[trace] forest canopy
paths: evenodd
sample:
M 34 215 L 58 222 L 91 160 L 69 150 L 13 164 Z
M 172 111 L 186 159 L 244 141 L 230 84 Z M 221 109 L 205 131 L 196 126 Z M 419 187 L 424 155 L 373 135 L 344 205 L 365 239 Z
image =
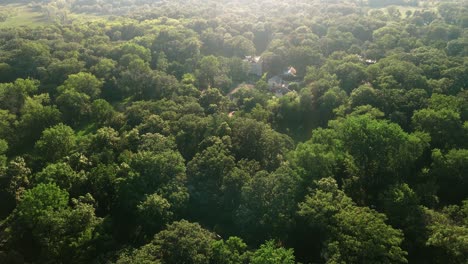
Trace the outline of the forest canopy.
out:
M 0 263 L 134 263 L 253 264 L 331 263 L 467 263 L 468 249 L 468 2 L 461 0 L 418 1 L 414 0 L 304 0 L 288 1 L 260 0 L 188 0 L 180 1 L 134 0 L 116 1 L 106 0 L 8 0 L 0 3 L 0 222 Z

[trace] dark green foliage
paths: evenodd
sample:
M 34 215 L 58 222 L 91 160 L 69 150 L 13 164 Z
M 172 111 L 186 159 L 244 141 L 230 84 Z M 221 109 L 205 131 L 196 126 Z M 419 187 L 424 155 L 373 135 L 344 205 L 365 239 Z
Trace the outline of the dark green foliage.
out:
M 283 167 L 270 174 L 263 171 L 256 173 L 251 180 L 246 183 L 242 189 L 240 204 L 236 215 L 239 227 L 243 235 L 251 241 L 257 243 L 272 238 L 287 239 L 288 234 L 294 225 L 294 215 L 298 198 L 298 193 L 300 179 L 291 169 Z
M 318 188 L 310 195 L 306 196 L 305 202 L 300 204 L 300 208 L 299 215 L 306 218 L 310 225 L 314 228 L 323 229 L 326 234 L 327 239 L 323 242 L 323 255 L 328 263 L 360 263 L 364 262 L 379 263 L 406 263 L 407 261 L 405 257 L 407 253 L 399 247 L 403 239 L 403 235 L 401 231 L 393 228 L 385 223 L 386 219 L 384 215 L 366 207 L 359 207 L 347 196 L 338 187 L 335 180 L 331 178 L 324 178 L 316 183 Z

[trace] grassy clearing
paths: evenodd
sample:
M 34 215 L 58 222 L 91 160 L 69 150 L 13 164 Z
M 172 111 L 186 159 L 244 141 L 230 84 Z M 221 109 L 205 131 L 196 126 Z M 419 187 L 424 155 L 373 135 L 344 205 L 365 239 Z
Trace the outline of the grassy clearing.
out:
M 30 7 L 26 5 L 22 4 L 0 4 L 0 13 L 4 13 L 11 14 L 11 16 L 7 18 L 4 22 L 0 22 L 0 28 L 17 27 L 24 26 L 33 27 L 42 26 L 48 24 L 47 18 L 40 12 L 34 10 Z
M 0 21 L 0 29 L 5 28 L 26 26 L 29 27 L 33 27 L 44 26 L 53 23 L 42 12 L 35 10 L 31 7 L 25 4 L 19 3 L 0 3 L 0 14 L 9 14 L 9 17 L 3 22 Z M 107 16 L 103 16 L 88 14 L 80 14 L 68 13 L 68 20 L 78 22 L 86 22 L 102 20 L 107 20 Z

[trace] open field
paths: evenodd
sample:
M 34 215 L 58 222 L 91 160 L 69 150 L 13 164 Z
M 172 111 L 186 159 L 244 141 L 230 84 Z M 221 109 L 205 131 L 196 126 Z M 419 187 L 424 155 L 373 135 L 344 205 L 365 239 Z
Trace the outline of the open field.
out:
M 35 10 L 27 5 L 21 4 L 17 4 L 10 3 L 6 4 L 0 4 L 0 14 L 8 14 L 9 16 L 4 22 L 0 22 L 0 28 L 14 27 L 23 26 L 28 26 L 33 27 L 40 26 L 48 24 L 47 18 L 40 12 Z
M 42 11 L 36 10 L 32 7 L 26 4 L 22 3 L 4 3 L 0 2 L 0 18 L 4 14 L 8 15 L 7 16 L 6 20 L 2 22 L 0 21 L 0 28 L 19 27 L 24 26 L 33 27 L 44 26 L 48 24 L 53 23 Z M 91 14 L 83 14 L 67 13 L 68 21 L 92 21 L 105 19 L 109 16 L 103 16 Z

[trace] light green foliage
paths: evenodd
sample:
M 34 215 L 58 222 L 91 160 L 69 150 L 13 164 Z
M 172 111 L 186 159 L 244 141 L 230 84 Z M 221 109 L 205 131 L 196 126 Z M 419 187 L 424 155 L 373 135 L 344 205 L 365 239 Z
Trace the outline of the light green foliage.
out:
M 176 264 L 181 263 L 208 264 L 212 250 L 211 244 L 214 242 L 214 234 L 204 229 L 199 224 L 187 222 L 185 219 L 168 225 L 166 229 L 156 234 L 153 240 L 139 249 L 135 251 L 131 257 L 124 256 L 116 263 L 157 263 Z
M 319 179 L 335 175 L 338 162 L 343 159 L 342 151 L 339 151 L 342 144 L 342 142 L 334 138 L 336 136 L 333 130 L 326 130 L 318 129 L 313 131 L 313 139 L 307 142 L 298 144 L 295 151 L 291 153 L 290 158 L 293 166 L 300 174 L 306 183 L 307 185 L 311 184 L 313 179 Z M 328 139 L 321 135 L 328 135 Z M 318 139 L 316 143 L 314 139 Z M 326 142 L 319 142 L 323 140 Z
M 176 149 L 176 145 L 173 138 L 171 137 L 166 137 L 162 135 L 157 133 L 153 134 L 152 133 L 148 133 L 141 136 L 141 141 L 139 147 L 138 145 L 139 150 L 143 150 L 151 151 L 156 153 L 161 152 L 163 152 L 167 150 L 174 150 Z
M 367 75 L 365 71 L 365 67 L 361 64 L 350 62 L 345 62 L 339 64 L 336 69 L 335 72 L 340 83 L 340 87 L 345 91 L 349 93 L 355 88 L 358 87 L 361 82 L 367 78 Z
M 247 251 L 247 244 L 244 243 L 241 238 L 237 237 L 229 237 L 226 241 L 220 240 L 212 242 L 212 251 L 213 251 L 210 263 L 217 264 L 239 264 L 246 263 L 248 259 L 249 255 Z
M 68 126 L 62 124 L 58 124 L 58 125 L 48 128 L 43 131 L 40 139 L 36 142 L 35 147 L 36 151 L 41 154 L 42 158 L 46 161 L 54 162 L 68 155 L 75 147 L 76 141 L 75 134 L 72 128 Z
M 16 116 L 12 114 L 7 110 L 0 110 L 0 138 L 6 140 L 7 142 L 11 142 L 15 139 L 14 130 L 14 121 L 16 120 Z
M 229 38 L 225 40 L 224 49 L 225 54 L 229 57 L 235 56 L 238 57 L 242 57 L 255 54 L 255 49 L 254 45 L 251 40 L 248 39 L 243 36 L 234 36 L 236 37 Z
M 20 112 L 24 105 L 27 97 L 32 95 L 36 93 L 38 89 L 39 82 L 35 80 L 27 79 L 18 79 L 14 82 L 10 83 L 4 83 L 0 84 L 0 108 L 7 110 L 14 114 L 16 114 Z
M 102 99 L 98 99 L 94 101 L 93 102 L 91 106 L 91 114 L 96 123 L 99 123 L 103 125 L 107 125 L 111 123 L 113 118 L 116 114 L 111 104 L 110 104 L 106 101 Z
M 48 183 L 55 184 L 62 189 L 66 190 L 72 194 L 76 194 L 79 189 L 86 179 L 86 178 L 83 172 L 76 172 L 71 168 L 69 164 L 61 162 L 48 165 L 42 170 L 33 177 L 33 183 L 37 184 L 42 183 L 46 184 Z
M 465 199 L 462 207 L 455 211 L 459 210 L 458 214 L 461 216 L 462 222 L 452 218 L 448 215 L 443 213 L 428 209 L 425 210 L 427 221 L 429 222 L 428 227 L 430 235 L 427 241 L 427 245 L 443 250 L 449 257 L 439 261 L 447 261 L 447 263 L 461 263 L 466 260 L 467 256 L 468 242 L 468 229 L 466 225 L 467 211 L 467 203 Z M 446 212 L 454 211 L 453 208 L 446 208 Z
M 461 143 L 466 136 L 462 129 L 463 123 L 461 122 L 459 113 L 447 108 L 444 108 L 439 110 L 429 109 L 423 109 L 415 112 L 412 118 L 412 124 L 416 130 L 429 133 L 431 137 L 431 146 L 438 148 L 450 148 Z
M 22 140 L 23 141 L 19 142 L 20 146 L 25 146 L 26 144 L 35 142 L 41 135 L 42 131 L 46 128 L 50 127 L 59 123 L 60 122 L 61 114 L 59 110 L 53 105 L 49 105 L 49 95 L 43 95 L 25 99 L 25 104 L 21 112 L 21 118 L 17 124 L 17 128 L 19 133 Z
M 95 65 L 90 69 L 93 74 L 98 78 L 103 78 L 108 79 L 112 78 L 117 66 L 117 62 L 111 59 L 107 58 L 103 58 Z
M 7 42 L 5 49 L 12 51 L 11 55 L 7 59 L 8 64 L 12 66 L 16 75 L 21 78 L 37 77 L 38 73 L 38 68 L 46 66 L 49 62 L 51 58 L 50 55 L 50 47 L 46 44 L 35 41 L 17 38 L 15 38 Z
M 386 121 L 376 120 L 367 115 L 349 117 L 344 120 L 331 122 L 330 125 L 337 133 L 337 137 L 342 142 L 345 153 L 349 155 L 345 161 L 350 178 L 346 183 L 346 187 L 354 190 L 349 193 L 358 199 L 375 199 L 376 194 L 390 184 L 397 182 L 405 177 L 407 171 L 415 160 L 422 154 L 426 144 L 420 137 L 405 132 L 397 125 Z M 360 188 L 364 188 L 366 193 L 365 197 L 358 193 Z
M 388 88 L 392 89 L 399 88 L 405 89 L 407 90 L 416 88 L 420 88 L 424 89 L 426 86 L 426 79 L 422 73 L 422 70 L 410 62 L 398 59 L 399 58 L 391 57 L 382 60 L 378 63 L 371 66 L 367 69 L 371 79 L 376 86 L 380 88 Z
M 152 61 L 151 60 L 151 55 L 150 50 L 142 46 L 135 43 L 127 43 L 129 42 L 125 43 L 119 47 L 118 48 L 116 52 L 122 57 L 120 57 L 121 61 L 124 55 L 129 55 L 129 54 L 138 56 L 141 59 L 146 62 Z
M 268 240 L 265 244 L 261 245 L 259 249 L 252 254 L 251 261 L 252 264 L 272 263 L 285 264 L 292 264 L 296 263 L 295 260 L 292 249 L 287 249 L 280 247 L 275 246 L 275 242 L 272 240 Z
M 69 200 L 68 193 L 53 184 L 39 184 L 35 188 L 25 191 L 17 207 L 8 222 L 10 226 L 9 235 L 9 242 L 18 245 L 18 250 L 27 252 L 27 247 L 23 247 L 26 241 L 41 250 L 29 257 L 38 260 L 46 261 L 51 258 L 65 260 L 75 256 L 79 256 L 79 249 L 92 239 L 93 231 L 100 221 L 94 214 L 94 208 L 89 204 L 83 203 L 77 200 L 73 200 L 73 207 L 69 207 Z
M 372 86 L 368 85 L 362 85 L 357 88 L 353 90 L 350 96 L 351 105 L 354 107 L 365 105 L 370 105 L 375 107 L 379 107 L 380 104 L 377 92 Z
M 178 93 L 182 96 L 186 95 L 187 96 L 192 96 L 196 98 L 198 98 L 201 94 L 199 90 L 195 86 L 196 82 L 196 78 L 193 74 L 189 74 L 187 73 L 183 75 L 180 88 L 179 89 Z
M 93 75 L 89 73 L 83 72 L 78 73 L 69 75 L 63 84 L 57 88 L 60 93 L 62 93 L 68 90 L 71 90 L 88 95 L 92 99 L 96 99 L 100 94 L 103 83 Z
M 6 166 L 6 160 L 7 160 L 5 155 L 3 155 L 7 152 L 8 148 L 8 144 L 5 140 L 1 139 L 0 140 L 0 169 Z
M 220 64 L 218 60 L 215 56 L 211 55 L 205 57 L 200 60 L 199 73 L 199 77 L 198 77 L 200 81 L 203 85 L 202 87 L 204 87 L 209 88 L 214 86 L 215 84 L 215 77 L 218 75 L 219 71 Z
M 24 192 L 25 188 L 29 187 L 31 178 L 31 170 L 26 164 L 24 158 L 20 157 L 16 157 L 15 159 L 11 160 L 8 164 L 6 171 L 6 175 L 9 179 L 9 183 L 6 189 L 9 194 L 18 200 L 19 200 L 22 193 Z

